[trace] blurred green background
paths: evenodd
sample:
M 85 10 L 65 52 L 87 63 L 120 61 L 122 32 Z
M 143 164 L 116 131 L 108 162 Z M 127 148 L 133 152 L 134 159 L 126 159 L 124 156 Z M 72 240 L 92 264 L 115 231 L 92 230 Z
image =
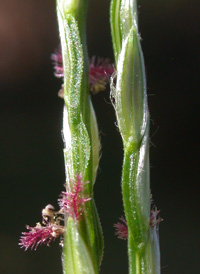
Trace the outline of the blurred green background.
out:
M 0 221 L 0 273 L 5 274 L 57 274 L 62 273 L 61 260 L 61 250 L 57 241 L 52 243 L 50 248 L 41 246 L 35 251 L 24 251 L 18 247 L 19 236 L 27 224 L 33 226 L 41 220 L 41 210 L 49 203 L 56 205 L 58 196 L 63 188 L 64 181 L 63 146 L 61 134 L 63 101 L 56 95 L 62 83 L 53 76 L 53 68 L 50 57 L 59 43 L 55 5 L 55 1 L 13 0 L 0 0 L 0 172 L 0 206 L 1 210 Z M 199 273 L 199 191 L 199 161 L 197 132 L 199 125 L 199 69 L 199 31 L 200 27 L 199 12 L 199 0 L 151 0 L 138 0 L 139 23 L 146 66 L 149 103 L 151 118 L 151 187 L 155 203 L 161 211 L 161 215 L 164 220 L 160 225 L 161 265 L 163 274 L 174 274 Z M 125 241 L 120 241 L 115 237 L 113 225 L 123 213 L 121 200 L 120 181 L 123 150 L 120 137 L 116 126 L 113 108 L 109 100 L 109 88 L 105 92 L 93 97 L 101 138 L 102 148 L 100 166 L 95 187 L 95 198 L 104 232 L 105 248 L 101 274 L 124 274 L 128 273 Z M 94 55 L 113 59 L 109 22 L 109 0 L 91 0 L 88 13 L 88 48 L 90 57 Z

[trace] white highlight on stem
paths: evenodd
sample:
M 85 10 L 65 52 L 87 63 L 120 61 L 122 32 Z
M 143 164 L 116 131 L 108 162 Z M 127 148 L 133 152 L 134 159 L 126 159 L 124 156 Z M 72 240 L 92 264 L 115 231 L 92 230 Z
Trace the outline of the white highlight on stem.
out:
M 65 104 L 63 112 L 63 127 L 62 131 L 63 137 L 63 141 L 65 146 L 64 151 L 64 157 L 72 158 L 72 156 L 71 150 L 72 146 L 71 139 L 71 134 L 68 119 L 68 112 Z M 65 161 L 65 166 L 66 182 L 68 183 L 70 182 L 69 173 L 72 172 L 73 166 L 70 164 L 72 163 L 72 159 L 71 160 L 71 161 Z

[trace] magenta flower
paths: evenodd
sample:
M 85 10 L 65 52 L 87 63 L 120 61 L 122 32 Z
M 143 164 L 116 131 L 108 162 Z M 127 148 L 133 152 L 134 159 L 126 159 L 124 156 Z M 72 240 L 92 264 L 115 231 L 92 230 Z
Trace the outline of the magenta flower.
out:
M 87 182 L 82 182 L 82 178 L 81 174 L 77 174 L 79 175 L 76 175 L 75 180 L 71 180 L 72 184 L 72 189 L 69 190 L 65 192 L 64 190 L 61 194 L 61 198 L 59 200 L 59 205 L 61 209 L 60 211 L 67 215 L 72 217 L 75 220 L 80 220 L 83 212 L 84 207 L 84 203 L 90 200 L 91 200 L 91 198 L 85 197 L 83 195 L 84 187 Z
M 54 73 L 55 76 L 59 78 L 63 78 L 64 76 L 63 63 L 61 51 L 61 47 L 59 46 L 57 50 L 56 50 L 54 54 L 51 55 L 51 58 L 53 62 L 55 72 Z
M 60 223 L 62 220 L 59 215 L 60 215 L 60 212 L 56 212 L 53 206 L 49 204 L 42 210 L 43 224 L 37 223 L 35 227 L 31 227 L 27 225 L 26 228 L 30 231 L 26 232 L 22 232 L 22 237 L 21 235 L 19 245 L 26 250 L 29 248 L 36 250 L 38 246 L 39 245 L 46 244 L 48 247 L 52 240 L 64 234 L 64 228 Z
M 36 250 L 38 246 L 39 245 L 46 244 L 48 247 L 50 243 L 55 237 L 53 227 L 52 225 L 44 226 L 43 227 L 40 223 L 36 223 L 38 224 L 34 227 L 31 227 L 27 225 L 26 228 L 30 231 L 26 232 L 23 232 L 21 237 L 20 240 L 19 245 L 26 250 L 29 248 Z
M 115 224 L 114 225 L 114 226 L 116 230 L 115 234 L 116 234 L 119 239 L 121 239 L 126 240 L 128 237 L 128 228 L 127 223 L 124 217 L 121 217 L 120 220 L 122 221 Z M 150 227 L 153 227 L 160 223 L 163 220 L 158 216 L 161 210 L 157 210 L 157 209 L 154 205 L 153 209 L 151 209 L 150 213 L 150 217 L 149 221 Z
M 93 56 L 89 63 L 89 76 L 90 88 L 93 93 L 96 94 L 101 91 L 105 90 L 106 86 L 109 82 L 111 76 L 114 72 L 115 71 L 114 66 L 115 65 L 111 64 L 109 59 L 98 58 L 96 62 L 95 58 L 96 60 L 95 56 Z
M 42 211 L 42 216 L 43 218 L 42 225 L 38 222 L 35 227 L 31 227 L 27 225 L 28 232 L 22 232 L 22 237 L 21 235 L 19 244 L 21 248 L 25 248 L 26 251 L 29 248 L 36 250 L 39 245 L 45 244 L 49 247 L 50 242 L 56 238 L 64 235 L 65 229 L 63 225 L 65 217 L 71 216 L 76 221 L 81 219 L 84 207 L 84 203 L 92 199 L 83 196 L 84 187 L 87 182 L 82 182 L 82 176 L 79 174 L 75 176 L 75 180 L 71 180 L 72 184 L 72 188 L 70 191 L 62 192 L 59 200 L 60 210 L 56 211 L 52 205 L 48 204 Z
M 128 228 L 127 223 L 124 217 L 122 217 L 120 218 L 121 222 L 119 222 L 116 224 L 114 224 L 114 226 L 116 230 L 115 234 L 116 234 L 119 239 L 127 240 L 128 236 Z
M 110 63 L 109 59 L 98 58 L 96 62 L 95 57 L 94 55 L 89 62 L 89 79 L 90 89 L 93 94 L 97 94 L 98 92 L 106 90 L 106 86 L 109 82 L 111 76 L 114 72 L 115 71 L 114 64 Z M 53 62 L 54 68 L 54 75 L 59 78 L 64 78 L 63 62 L 62 58 L 61 47 L 58 47 L 58 48 L 54 54 L 52 54 L 51 58 Z M 64 88 L 63 83 L 58 94 L 59 97 L 64 98 Z

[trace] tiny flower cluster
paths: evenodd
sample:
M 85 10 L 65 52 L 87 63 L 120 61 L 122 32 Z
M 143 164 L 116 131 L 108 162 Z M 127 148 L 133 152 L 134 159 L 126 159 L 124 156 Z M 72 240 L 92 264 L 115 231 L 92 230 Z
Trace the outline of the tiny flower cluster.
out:
M 96 94 L 100 92 L 100 91 L 104 91 L 106 88 L 106 86 L 109 82 L 111 77 L 115 70 L 114 65 L 110 63 L 110 60 L 108 59 L 98 58 L 96 62 L 96 59 L 94 55 L 90 60 L 89 63 L 89 75 L 90 89 L 94 95 L 95 94 Z
M 54 225 L 43 226 L 39 223 L 37 223 L 35 227 L 31 227 L 27 225 L 26 228 L 30 231 L 26 232 L 23 232 L 22 235 L 24 236 L 21 236 L 19 245 L 27 250 L 29 248 L 36 250 L 38 246 L 38 245 L 47 244 L 45 245 L 49 246 L 50 242 L 57 237 L 63 234 L 63 229 L 61 229 L 60 225 L 59 227 Z
M 117 222 L 119 223 L 114 224 L 114 226 L 116 230 L 115 235 L 116 233 L 116 236 L 120 239 L 126 240 L 128 237 L 128 228 L 127 223 L 124 217 L 122 216 L 120 219 L 121 222 Z
M 51 55 L 51 58 L 53 62 L 54 66 L 54 71 L 55 69 L 54 75 L 58 78 L 63 78 L 64 76 L 63 63 L 61 51 L 61 47 L 59 46 L 57 50 L 56 50 L 54 54 Z
M 114 64 L 110 63 L 109 59 L 98 58 L 96 62 L 96 59 L 94 55 L 89 61 L 89 79 L 90 89 L 93 94 L 96 94 L 106 89 L 106 86 L 109 82 L 111 76 L 114 72 L 115 71 Z M 64 79 L 64 73 L 62 56 L 61 52 L 61 48 L 59 47 L 54 54 L 52 54 L 51 58 L 53 62 L 54 68 L 54 74 L 56 77 Z M 62 98 L 64 98 L 64 86 L 63 83 L 59 92 L 58 91 L 58 96 Z
M 28 232 L 22 232 L 22 237 L 21 235 L 19 244 L 21 248 L 25 248 L 26 251 L 29 248 L 36 250 L 39 245 L 46 244 L 48 247 L 52 240 L 54 240 L 60 236 L 64 236 L 65 228 L 63 224 L 66 218 L 71 217 L 76 221 L 80 220 L 82 216 L 84 207 L 84 203 L 92 199 L 83 196 L 84 187 L 87 182 L 82 182 L 82 176 L 79 174 L 75 176 L 75 180 L 71 180 L 72 184 L 71 185 L 71 191 L 62 192 L 59 201 L 60 210 L 56 211 L 54 207 L 50 204 L 45 207 L 42 211 L 42 225 L 38 222 L 35 227 L 26 226 Z
M 58 212 L 56 212 L 53 206 L 49 204 L 42 211 L 42 216 L 43 218 L 42 225 L 38 222 L 35 227 L 31 227 L 27 225 L 26 228 L 30 231 L 26 232 L 23 232 L 20 241 L 19 245 L 27 250 L 29 248 L 37 250 L 38 245 L 46 244 L 48 247 L 52 240 L 64 234 L 64 226 L 61 225 L 61 219 L 58 215 Z
M 120 220 L 122 222 L 115 223 L 114 226 L 116 230 L 115 235 L 120 239 L 126 240 L 128 237 L 128 228 L 127 223 L 124 217 L 121 217 Z M 163 219 L 162 220 L 159 216 L 160 210 L 156 210 L 158 209 L 154 206 L 153 206 L 150 212 L 149 224 L 151 228 L 152 228 L 158 225 Z M 151 197 L 151 201 L 152 203 L 152 199 Z
M 160 210 L 156 210 L 158 209 L 154 206 L 151 210 L 150 213 L 150 226 L 153 227 L 154 227 L 162 221 L 163 219 L 159 217 Z

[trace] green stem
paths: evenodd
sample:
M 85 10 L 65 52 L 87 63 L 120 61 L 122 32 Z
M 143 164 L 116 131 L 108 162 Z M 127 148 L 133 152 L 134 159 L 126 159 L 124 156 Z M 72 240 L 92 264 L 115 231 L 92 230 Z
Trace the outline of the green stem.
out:
M 133 144 L 125 147 L 124 154 L 124 158 L 122 178 L 122 189 L 124 208 L 129 232 L 128 243 L 129 265 L 129 273 L 134 274 L 148 274 L 147 245 L 149 238 L 150 234 L 149 229 L 149 216 L 150 206 L 149 202 L 150 198 L 149 187 L 149 167 L 148 144 L 148 129 L 141 143 L 136 145 Z
M 110 19 L 112 36 L 117 72 L 117 77 L 116 86 L 111 86 L 112 91 L 111 96 L 115 110 L 119 129 L 122 137 L 124 149 L 124 158 L 122 176 L 122 190 L 125 215 L 128 227 L 128 241 L 129 271 L 130 274 L 159 274 L 160 268 L 159 245 L 157 236 L 153 233 L 149 223 L 150 213 L 150 191 L 149 168 L 149 117 L 147 99 L 145 70 L 143 57 L 138 30 L 137 17 L 137 0 L 112 0 L 111 5 Z
M 72 259 L 78 264 L 84 263 L 79 253 L 79 261 L 75 260 L 76 256 L 76 252 L 82 252 L 81 246 L 85 245 L 88 255 L 84 258 L 91 259 L 95 274 L 98 273 L 100 264 L 102 259 L 103 249 L 103 240 L 101 227 L 93 197 L 93 186 L 95 181 L 99 158 L 99 153 L 100 145 L 95 114 L 93 110 L 90 98 L 89 89 L 88 59 L 86 41 L 86 18 L 88 1 L 76 0 L 57 0 L 57 6 L 59 26 L 64 68 L 64 97 L 65 103 L 63 132 L 66 143 L 66 148 L 64 152 L 65 157 L 66 177 L 67 188 L 72 188 L 70 178 L 74 178 L 76 174 L 81 173 L 84 181 L 89 181 L 84 190 L 84 195 L 93 199 L 85 204 L 83 218 L 75 222 L 78 235 L 79 243 L 74 242 L 75 249 L 69 247 L 75 239 L 73 230 L 75 226 L 69 225 L 68 218 L 66 221 L 66 231 L 64 252 L 66 252 L 64 257 L 67 263 L 64 263 L 66 271 L 70 272 L 68 268 Z M 83 271 L 90 262 L 86 261 L 82 266 Z M 70 253 L 71 259 L 67 259 Z

